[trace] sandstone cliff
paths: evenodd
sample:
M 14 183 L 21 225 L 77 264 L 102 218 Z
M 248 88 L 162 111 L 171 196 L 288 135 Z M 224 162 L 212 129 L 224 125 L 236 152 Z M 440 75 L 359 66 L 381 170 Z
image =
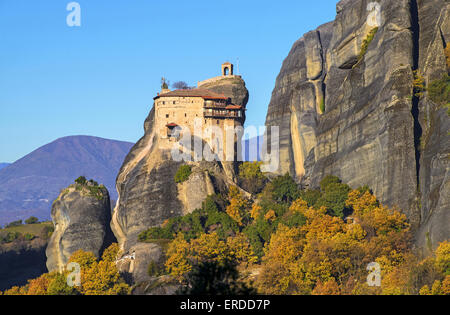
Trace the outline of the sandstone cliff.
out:
M 106 188 L 102 186 L 97 186 L 91 183 L 82 184 L 74 184 L 63 190 L 58 198 L 53 204 L 51 214 L 55 229 L 52 235 L 46 250 L 47 260 L 47 267 L 49 271 L 59 270 L 60 271 L 64 269 L 67 262 L 71 255 L 78 250 L 82 250 L 94 253 L 95 257 L 100 257 L 104 249 L 114 242 L 114 237 L 110 228 L 109 223 L 111 220 L 111 210 L 109 194 Z
M 119 198 L 112 216 L 111 227 L 123 251 L 123 255 L 120 259 L 118 265 L 122 273 L 129 274 L 130 282 L 137 283 L 148 280 L 147 268 L 150 262 L 159 260 L 162 254 L 162 248 L 158 244 L 138 243 L 138 235 L 151 227 L 159 226 L 165 221 L 170 218 L 187 214 L 200 207 L 207 195 L 226 191 L 228 184 L 235 182 L 235 172 L 236 166 L 232 163 L 210 162 L 191 162 L 192 174 L 185 183 L 176 184 L 174 180 L 175 174 L 183 162 L 177 162 L 172 159 L 170 148 L 161 145 L 153 127 L 154 123 L 154 109 L 152 109 L 144 124 L 144 135 L 131 150 L 126 158 L 117 178 L 117 187 Z M 206 88 L 222 93 L 231 98 L 234 103 L 245 107 L 248 99 L 248 92 L 242 79 L 225 79 L 209 83 Z
M 443 108 L 429 100 L 426 94 L 421 98 L 414 95 L 413 86 L 415 69 L 424 76 L 426 84 L 439 77 L 446 71 L 444 50 L 449 39 L 450 27 L 449 11 L 450 5 L 446 0 L 385 0 L 377 1 L 380 6 L 381 22 L 377 30 L 368 22 L 371 12 L 368 8 L 370 0 L 342 0 L 337 5 L 337 15 L 334 21 L 306 34 L 295 43 L 279 74 L 269 107 L 266 126 L 280 126 L 280 173 L 291 172 L 304 186 L 317 187 L 321 179 L 328 174 L 337 175 L 352 186 L 369 185 L 382 202 L 390 206 L 396 205 L 406 213 L 418 233 L 416 242 L 423 246 L 427 238 L 433 245 L 450 237 L 449 218 L 450 207 L 449 202 L 450 191 L 449 164 L 450 138 L 448 134 L 450 121 Z M 366 52 L 362 52 L 365 39 L 368 44 Z

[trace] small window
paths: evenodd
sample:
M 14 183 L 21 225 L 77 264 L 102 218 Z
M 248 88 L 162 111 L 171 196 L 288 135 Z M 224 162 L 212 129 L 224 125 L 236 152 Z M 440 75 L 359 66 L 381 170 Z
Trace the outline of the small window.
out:
M 176 101 L 173 101 L 174 106 L 176 103 Z
M 169 114 L 166 114 L 166 118 L 169 118 Z
M 187 116 L 186 112 L 185 114 L 184 114 L 186 118 Z

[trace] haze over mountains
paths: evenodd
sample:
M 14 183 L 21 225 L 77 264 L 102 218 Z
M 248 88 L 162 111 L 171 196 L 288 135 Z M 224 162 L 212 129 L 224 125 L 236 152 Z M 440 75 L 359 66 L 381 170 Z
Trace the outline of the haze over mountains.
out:
M 117 193 L 115 187 L 115 179 L 125 157 L 132 147 L 133 143 L 105 139 L 87 136 L 72 136 L 59 139 L 36 150 L 14 163 L 2 168 L 3 164 L 0 164 L 0 225 L 19 219 L 25 219 L 32 215 L 42 220 L 50 218 L 50 211 L 53 200 L 56 199 L 61 189 L 67 186 L 81 175 L 91 178 L 106 186 L 113 200 L 117 200 Z

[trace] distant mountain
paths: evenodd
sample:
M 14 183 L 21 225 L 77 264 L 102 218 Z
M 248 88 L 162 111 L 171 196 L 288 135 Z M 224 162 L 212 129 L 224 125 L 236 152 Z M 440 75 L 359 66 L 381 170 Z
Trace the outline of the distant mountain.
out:
M 11 164 L 9 163 L 0 163 L 0 170 L 8 166 L 9 165 Z
M 261 161 L 262 149 L 264 137 L 262 136 L 258 136 L 253 138 L 247 139 L 242 141 L 242 150 L 244 157 L 244 161 L 251 162 L 257 161 Z
M 82 175 L 105 185 L 109 191 L 112 200 L 117 200 L 117 193 L 115 187 L 115 180 L 124 159 L 134 144 L 130 143 L 87 136 L 73 136 L 59 139 L 38 149 L 0 171 L 0 225 L 16 220 L 36 216 L 40 219 L 49 219 L 52 202 L 56 199 L 61 189 L 67 186 L 77 178 Z

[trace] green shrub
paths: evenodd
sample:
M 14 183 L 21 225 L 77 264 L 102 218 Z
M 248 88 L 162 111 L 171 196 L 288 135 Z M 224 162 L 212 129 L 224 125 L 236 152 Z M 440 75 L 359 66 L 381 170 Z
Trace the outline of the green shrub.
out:
M 31 216 L 31 217 L 25 220 L 25 222 L 27 225 L 31 224 L 35 224 L 40 222 L 39 221 L 38 218 L 37 218 L 33 216 Z
M 315 207 L 318 208 L 323 206 L 327 208 L 329 214 L 335 216 L 343 218 L 349 210 L 346 206 L 346 201 L 348 198 L 348 193 L 352 190 L 347 184 L 342 184 L 341 180 L 337 177 L 333 176 L 327 176 L 320 182 L 321 188 L 321 197 L 316 201 Z
M 174 179 L 176 183 L 182 183 L 189 179 L 189 178 L 192 173 L 192 171 L 191 166 L 187 165 L 181 165 L 176 173 L 176 174 Z
M 315 206 L 317 202 L 320 198 L 321 196 L 321 192 L 318 190 L 305 190 L 300 193 L 300 198 L 305 201 L 306 201 L 309 207 L 315 207 Z
M 272 195 L 275 201 L 289 203 L 299 198 L 300 194 L 300 190 L 299 190 L 298 186 L 292 177 L 288 174 L 275 178 L 271 184 L 272 188 Z
M 239 228 L 236 222 L 226 213 L 220 210 L 215 200 L 220 200 L 220 196 L 214 195 L 208 197 L 203 203 L 202 209 L 198 209 L 187 215 L 170 219 L 165 223 L 163 227 L 153 227 L 139 234 L 138 239 L 141 242 L 152 242 L 156 240 L 169 240 L 174 239 L 175 235 L 182 232 L 186 240 L 190 240 L 199 237 L 202 233 L 206 233 L 214 231 L 223 239 L 239 231 Z
M 23 225 L 23 221 L 21 220 L 16 220 L 18 221 L 14 221 L 6 225 L 6 228 L 15 227 L 17 227 Z
M 325 102 L 324 98 L 322 98 L 320 104 L 320 108 L 321 114 L 324 114 L 325 112 Z
M 26 233 L 24 236 L 24 239 L 28 241 L 30 241 L 34 239 L 35 237 L 34 235 L 30 233 Z
M 239 167 L 239 182 L 241 187 L 245 190 L 253 194 L 260 193 L 264 187 L 267 181 L 266 175 L 265 177 L 260 168 L 262 163 L 260 162 L 243 162 Z
M 0 236 L 0 244 L 9 243 L 10 243 L 18 239 L 21 235 L 19 232 L 8 232 L 6 233 L 1 233 Z
M 75 184 L 76 183 L 80 185 L 86 185 L 87 181 L 86 177 L 82 176 L 81 176 L 75 180 Z
M 373 40 L 375 36 L 375 35 L 378 31 L 378 27 L 376 27 L 371 30 L 365 39 L 364 39 L 362 44 L 360 53 L 358 57 L 358 62 L 360 62 L 364 57 L 367 51 L 368 47 Z
M 437 104 L 446 106 L 448 110 L 448 114 L 450 117 L 450 76 L 446 73 L 441 79 L 433 81 L 430 83 L 427 89 L 430 99 Z

